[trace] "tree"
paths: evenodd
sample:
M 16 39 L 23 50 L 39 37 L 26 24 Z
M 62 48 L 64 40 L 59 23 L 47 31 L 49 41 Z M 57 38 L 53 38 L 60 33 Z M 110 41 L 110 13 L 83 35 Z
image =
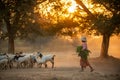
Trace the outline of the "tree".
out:
M 111 0 L 112 1 L 106 0 L 94 0 L 94 4 L 92 5 L 94 5 L 100 8 L 100 7 L 104 8 L 104 12 L 103 13 L 92 12 L 85 6 L 81 0 L 75 0 L 77 4 L 79 4 L 82 8 L 82 10 L 79 6 L 79 9 L 81 9 L 79 12 L 73 13 L 72 14 L 67 11 L 67 9 L 71 4 L 70 2 L 66 1 L 67 2 L 68 2 L 67 4 L 61 1 L 61 0 L 58 3 L 58 0 L 56 1 L 54 1 L 52 6 L 55 4 L 55 8 L 56 12 L 56 14 L 51 14 L 51 10 L 54 11 L 54 8 L 49 8 L 49 12 L 47 12 L 51 15 L 54 15 L 50 18 L 54 18 L 52 19 L 55 20 L 57 24 L 52 28 L 53 27 L 51 27 L 54 31 L 62 29 L 61 30 L 61 31 L 63 30 L 67 31 L 62 33 L 66 35 L 67 33 L 71 35 L 73 31 L 74 29 L 75 31 L 76 26 L 72 25 L 71 27 L 70 25 L 66 26 L 66 21 L 73 20 L 72 22 L 78 22 L 79 26 L 79 30 L 80 29 L 83 31 L 93 32 L 94 30 L 94 34 L 97 35 L 102 35 L 103 37 L 102 45 L 101 48 L 100 57 L 108 57 L 109 42 L 110 38 L 113 34 L 119 34 L 120 32 L 120 19 L 119 21 L 120 13 L 119 11 L 120 7 L 119 1 Z M 88 15 L 87 17 L 83 17 L 81 13 L 83 12 L 83 9 Z M 64 6 L 64 4 L 67 5 L 69 6 Z M 78 21 L 73 21 L 76 20 L 77 18 Z M 55 16 L 55 15 L 57 15 L 56 19 Z M 80 19 L 79 21 L 78 19 L 79 19 L 80 16 Z M 63 26 L 65 27 L 60 27 Z M 66 16 L 67 14 L 67 18 Z M 55 2 L 57 3 L 55 3 L 54 3 Z M 64 25 L 61 25 L 62 24 Z M 84 27 L 85 26 L 87 27 Z
M 1 27 L 6 27 L 7 31 L 8 32 L 3 33 L 3 31 L 1 36 L 0 34 L 0 38 L 4 39 L 5 38 L 7 37 L 8 39 L 8 53 L 14 53 L 15 48 L 14 45 L 14 40 L 18 37 L 26 37 L 29 31 L 30 32 L 31 32 L 35 30 L 39 32 L 40 29 L 38 29 L 38 30 L 34 28 L 34 27 L 38 27 L 39 25 L 38 26 L 34 16 L 35 15 L 34 10 L 37 3 L 37 0 L 0 0 L 0 19 L 1 23 L 5 26 L 1 26 L 0 24 Z M 35 26 L 33 27 L 30 26 L 33 25 Z
M 33 36 L 35 37 L 37 35 L 41 36 L 48 35 L 50 34 L 48 33 L 46 33 L 46 29 L 44 28 L 46 25 L 46 23 L 51 26 L 51 23 L 47 22 L 43 23 L 45 22 L 42 22 L 42 20 L 44 21 L 44 17 L 39 17 L 42 15 L 38 12 L 40 11 L 39 9 L 39 5 L 46 1 L 50 2 L 50 3 L 54 1 L 55 0 L 0 0 L 0 39 L 4 39 L 2 40 L 8 39 L 8 53 L 14 53 L 15 51 L 14 40 L 17 38 L 24 39 L 22 38 L 32 39 L 33 41 Z
M 47 24 L 47 33 L 50 35 L 59 35 L 57 34 L 61 35 L 62 34 L 66 35 L 70 34 L 68 35 L 73 35 L 72 33 L 74 32 L 71 32 L 75 30 L 72 28 L 78 26 L 78 23 L 75 21 L 74 20 L 75 14 L 74 16 L 71 12 L 71 15 L 68 11 L 68 10 L 67 6 L 68 7 L 71 5 L 70 0 L 68 0 L 68 4 L 65 5 L 65 2 L 67 1 L 57 0 L 53 0 L 53 1 L 51 0 L 52 2 L 47 1 L 41 4 L 40 5 L 40 14 L 43 14 L 40 16 L 46 20 L 46 23 L 43 24 Z
M 99 4 L 105 7 L 111 14 L 112 15 L 107 15 L 103 13 L 101 14 L 95 14 L 91 13 L 88 9 L 82 2 L 83 1 L 78 0 L 74 0 L 85 10 L 83 11 L 87 12 L 90 17 L 89 16 L 90 21 L 91 19 L 94 26 L 91 26 L 92 31 L 93 30 L 97 30 L 95 31 L 103 36 L 103 37 L 101 49 L 100 57 L 108 57 L 108 52 L 109 44 L 110 36 L 114 35 L 112 34 L 117 34 L 117 36 L 120 32 L 120 19 L 119 21 L 120 17 L 120 1 L 118 0 L 93 0 L 94 5 L 95 4 Z

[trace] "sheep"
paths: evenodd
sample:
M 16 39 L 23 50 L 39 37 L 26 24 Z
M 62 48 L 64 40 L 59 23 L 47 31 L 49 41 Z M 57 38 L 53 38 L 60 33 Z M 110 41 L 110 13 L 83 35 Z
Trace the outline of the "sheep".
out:
M 37 62 L 40 66 L 41 67 L 43 63 L 45 66 L 45 68 L 47 68 L 47 64 L 46 64 L 49 60 L 51 62 L 52 66 L 53 69 L 54 67 L 54 59 L 55 55 L 51 54 L 45 55 L 43 55 L 39 52 L 38 52 L 36 57 L 35 58 Z M 38 59 L 37 57 L 38 56 L 42 59 Z

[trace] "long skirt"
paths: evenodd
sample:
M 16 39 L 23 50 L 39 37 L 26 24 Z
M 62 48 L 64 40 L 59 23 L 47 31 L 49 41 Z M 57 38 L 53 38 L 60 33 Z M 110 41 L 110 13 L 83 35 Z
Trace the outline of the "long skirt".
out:
M 89 64 L 89 63 L 87 59 L 82 59 L 81 57 L 80 62 L 80 66 L 84 67 L 85 69 Z

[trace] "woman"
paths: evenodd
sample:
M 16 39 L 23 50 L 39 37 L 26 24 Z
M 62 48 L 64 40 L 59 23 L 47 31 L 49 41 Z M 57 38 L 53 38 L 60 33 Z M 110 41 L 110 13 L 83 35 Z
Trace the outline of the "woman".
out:
M 86 68 L 88 65 L 89 67 L 91 72 L 94 70 L 90 64 L 88 60 L 88 56 L 90 51 L 88 50 L 86 37 L 82 37 L 81 39 L 82 45 L 81 44 L 82 48 L 82 49 L 79 56 L 81 57 L 80 59 L 80 63 L 81 69 L 83 72 L 85 67 Z

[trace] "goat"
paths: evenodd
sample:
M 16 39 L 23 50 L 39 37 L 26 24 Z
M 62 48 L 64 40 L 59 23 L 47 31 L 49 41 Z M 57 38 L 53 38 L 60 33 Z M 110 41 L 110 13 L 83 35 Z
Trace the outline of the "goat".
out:
M 0 60 L 4 59 L 8 57 L 6 54 L 6 53 L 0 55 Z
M 41 67 L 43 63 L 45 66 L 45 68 L 47 68 L 47 64 L 46 64 L 49 60 L 51 62 L 52 66 L 53 69 L 54 67 L 54 59 L 55 55 L 51 54 L 46 55 L 42 55 L 39 51 L 37 54 L 37 57 L 38 55 L 41 59 L 36 58 L 38 57 L 35 58 L 38 64 L 40 64 L 40 68 Z
M 14 58 L 15 62 L 17 62 L 17 68 L 24 67 L 28 67 L 32 68 L 35 62 L 35 57 L 34 56 L 36 55 L 32 54 L 27 54 L 23 53 L 23 54 L 16 55 Z
M 9 61 L 8 65 L 10 69 L 13 68 L 14 59 L 15 55 L 13 54 L 7 54 Z
M 29 66 L 30 68 L 34 67 L 34 65 L 36 61 L 35 56 L 38 54 L 34 53 L 22 53 L 26 56 L 29 56 L 30 57 Z
M 0 56 L 0 65 L 1 69 L 7 69 L 9 61 L 9 59 L 7 55 L 6 56 L 6 52 L 5 54 Z
M 14 60 L 17 64 L 17 68 L 20 68 L 24 66 L 25 68 L 25 61 L 29 58 L 24 55 L 21 55 L 17 53 L 16 54 L 14 57 Z

